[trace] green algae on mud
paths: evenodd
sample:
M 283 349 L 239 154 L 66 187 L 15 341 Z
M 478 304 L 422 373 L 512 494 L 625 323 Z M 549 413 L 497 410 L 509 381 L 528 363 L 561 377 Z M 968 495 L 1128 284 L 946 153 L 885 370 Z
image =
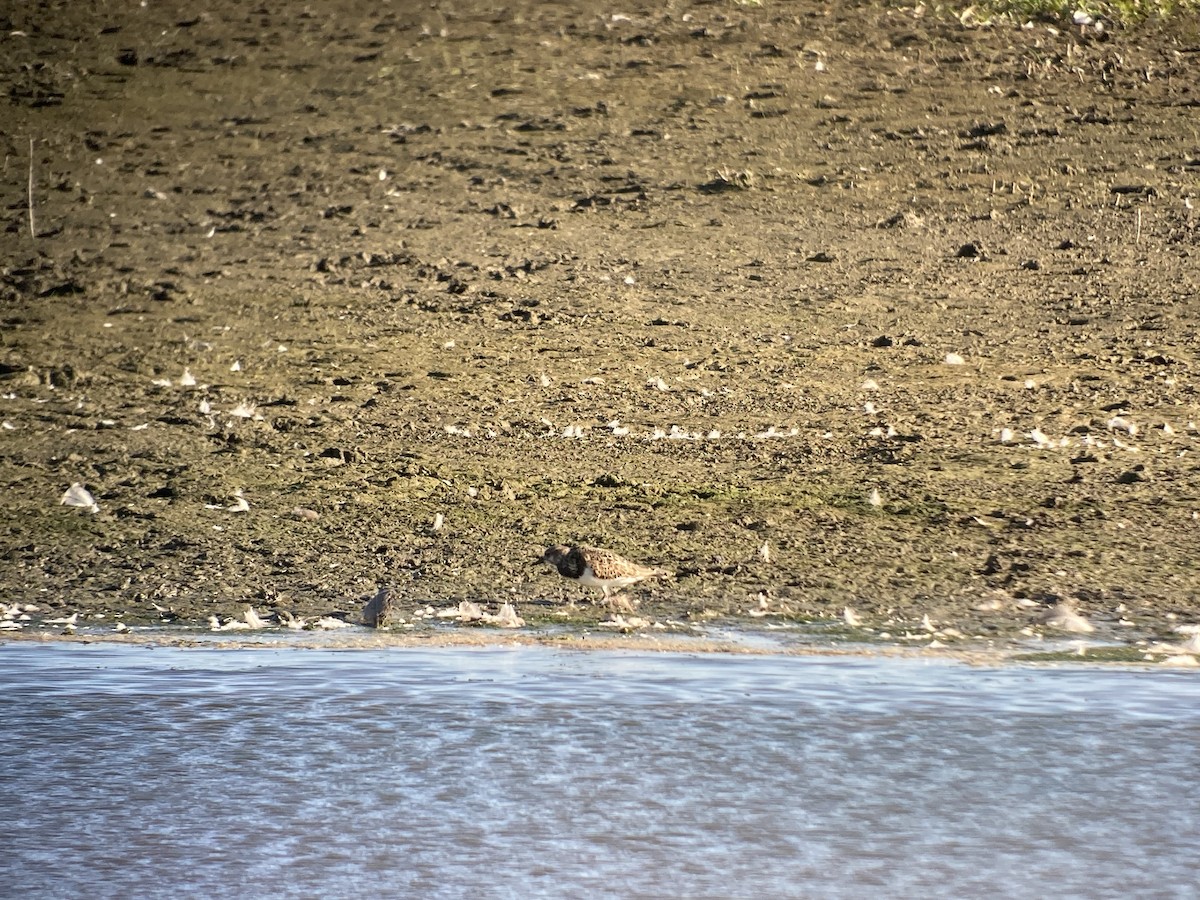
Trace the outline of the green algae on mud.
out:
M 1158 633 L 1200 618 L 1194 551 L 1198 491 L 1193 180 L 1195 141 L 1190 95 L 1200 57 L 1166 29 L 1097 34 L 964 25 L 885 6 L 634 4 L 621 17 L 584 1 L 511 6 L 512 16 L 358 3 L 314 7 L 305 16 L 216 2 L 198 22 L 166 3 L 139 11 L 38 7 L 12 14 L 17 52 L 5 61 L 8 228 L 1 233 L 2 601 L 139 622 L 203 622 L 212 615 L 356 616 L 377 585 L 393 586 L 406 611 L 512 600 L 536 618 L 576 599 L 581 623 L 600 617 L 579 590 L 531 567 L 549 542 L 593 543 L 678 572 L 676 580 L 632 592 L 648 620 L 839 622 L 847 605 L 875 632 L 933 627 L 986 636 L 1020 634 L 1058 598 L 1070 598 L 1103 634 Z M 25 222 L 27 135 L 33 135 L 37 240 Z M 97 496 L 99 514 L 55 504 L 74 481 Z

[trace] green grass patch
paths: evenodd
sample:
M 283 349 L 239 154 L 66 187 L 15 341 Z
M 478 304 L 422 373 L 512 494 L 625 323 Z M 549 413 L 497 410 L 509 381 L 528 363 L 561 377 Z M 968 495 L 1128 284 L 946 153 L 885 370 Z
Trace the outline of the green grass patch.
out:
M 1017 654 L 1012 657 L 1013 661 L 1045 663 L 1088 663 L 1101 662 L 1151 664 L 1146 659 L 1146 654 L 1143 648 L 1128 646 L 1114 646 L 1110 647 L 1087 647 L 1083 656 L 1072 650 L 1045 652 L 1033 652 Z

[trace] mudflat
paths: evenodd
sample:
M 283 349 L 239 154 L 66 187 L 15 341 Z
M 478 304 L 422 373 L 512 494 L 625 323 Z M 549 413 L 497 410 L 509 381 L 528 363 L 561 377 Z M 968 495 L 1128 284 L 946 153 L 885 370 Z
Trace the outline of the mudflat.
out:
M 524 619 L 591 622 L 610 615 L 580 587 L 532 564 L 549 544 L 594 544 L 676 575 L 628 589 L 645 622 L 842 620 L 847 605 L 872 630 L 932 627 L 947 637 L 1016 634 L 1066 602 L 1106 637 L 1163 635 L 1200 617 L 1197 350 L 1200 32 L 1194 19 L 1101 32 L 1048 22 L 988 24 L 883 4 L 689 2 L 237 3 L 25 4 L 2 17 L 4 233 L 0 233 L 0 601 L 39 620 L 203 623 L 210 615 L 353 618 L 380 585 L 392 588 L 399 620 L 469 600 L 493 611 L 509 600 Z M 75 483 L 96 508 L 59 503 Z

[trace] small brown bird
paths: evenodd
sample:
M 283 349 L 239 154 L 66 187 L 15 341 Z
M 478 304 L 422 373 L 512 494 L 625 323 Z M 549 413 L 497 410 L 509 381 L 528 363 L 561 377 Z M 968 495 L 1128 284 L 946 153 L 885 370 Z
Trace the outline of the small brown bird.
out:
M 597 548 L 559 545 L 548 547 L 536 563 L 552 565 L 562 577 L 574 580 L 586 587 L 597 587 L 601 589 L 606 602 L 613 600 L 612 589 L 620 589 L 650 578 L 669 577 L 673 574 L 665 570 L 643 566 L 625 559 L 611 551 Z M 620 604 L 622 608 L 633 609 L 627 600 Z
M 377 593 L 363 608 L 362 619 L 364 624 L 370 627 L 384 628 L 389 625 L 394 616 L 394 592 L 389 588 L 383 587 Z

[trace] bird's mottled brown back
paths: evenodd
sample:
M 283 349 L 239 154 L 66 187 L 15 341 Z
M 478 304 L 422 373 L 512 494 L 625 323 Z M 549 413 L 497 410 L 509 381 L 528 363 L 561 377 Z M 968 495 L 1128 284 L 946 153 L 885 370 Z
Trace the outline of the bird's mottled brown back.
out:
M 595 577 L 602 579 L 609 579 L 625 577 L 646 578 L 660 574 L 660 571 L 631 562 L 610 551 L 598 548 L 583 547 L 573 549 L 573 553 L 579 556 L 582 570 L 582 565 L 590 566 Z

